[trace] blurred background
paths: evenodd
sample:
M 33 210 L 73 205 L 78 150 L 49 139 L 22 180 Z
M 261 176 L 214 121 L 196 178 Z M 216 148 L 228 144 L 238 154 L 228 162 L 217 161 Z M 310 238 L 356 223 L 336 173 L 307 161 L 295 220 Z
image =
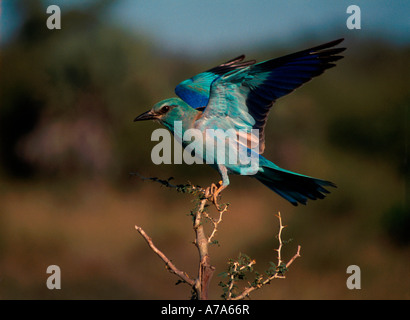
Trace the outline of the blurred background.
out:
M 135 224 L 144 228 L 158 246 L 180 268 L 196 276 L 197 252 L 191 242 L 194 237 L 189 214 L 194 205 L 191 197 L 129 175 L 131 171 L 162 178 L 175 177 L 175 183 L 190 182 L 204 186 L 219 180 L 219 174 L 205 165 L 154 165 L 151 160 L 151 132 L 160 126 L 154 123 L 133 123 L 134 118 L 160 100 L 174 95 L 174 88 L 180 81 L 241 54 L 246 54 L 249 59 L 265 60 L 343 37 L 348 50 L 338 66 L 277 102 L 270 115 L 267 127 L 265 156 L 283 168 L 335 182 L 338 187 L 324 200 L 312 201 L 306 206 L 294 207 L 250 177 L 232 177 L 230 186 L 223 194 L 223 200 L 231 204 L 217 235 L 220 245 L 211 247 L 211 260 L 216 269 L 209 296 L 217 300 L 222 293 L 217 275 L 225 270 L 228 260 L 242 252 L 257 260 L 256 269 L 263 272 L 276 257 L 278 223 L 275 215 L 279 210 L 287 227 L 283 233 L 283 240 L 293 239 L 281 251 L 286 260 L 292 257 L 298 245 L 302 245 L 301 256 L 292 266 L 285 280 L 276 281 L 253 295 L 253 299 L 410 299 L 410 219 L 408 150 L 410 105 L 410 3 L 404 0 L 388 1 L 354 1 L 361 9 L 361 30 L 349 30 L 346 26 L 348 1 L 247 1 L 243 0 L 179 1 L 79 1 L 1 0 L 0 18 L 0 299 L 188 299 L 191 291 L 184 285 L 175 286 L 177 278 L 166 271 L 163 264 L 134 229 Z M 52 3 L 61 8 L 61 30 L 47 30 L 47 8 Z M 358 265 L 361 269 L 361 290 L 349 290 L 346 286 L 348 265 Z M 61 290 L 48 290 L 46 268 L 54 264 L 61 267 Z

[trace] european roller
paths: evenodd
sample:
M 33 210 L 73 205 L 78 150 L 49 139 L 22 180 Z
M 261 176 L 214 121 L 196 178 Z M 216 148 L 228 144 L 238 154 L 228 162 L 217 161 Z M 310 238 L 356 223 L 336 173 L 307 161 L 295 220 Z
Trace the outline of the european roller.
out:
M 299 203 L 306 204 L 308 200 L 322 199 L 330 192 L 324 187 L 337 187 L 332 182 L 315 178 L 283 169 L 262 156 L 265 148 L 265 128 L 269 112 L 276 100 L 286 95 L 326 70 L 335 66 L 335 62 L 344 57 L 340 55 L 346 48 L 336 48 L 344 39 L 340 39 L 281 57 L 257 63 L 253 61 L 244 61 L 245 56 L 243 55 L 199 74 L 178 84 L 175 90 L 177 97 L 164 100 L 154 105 L 152 109 L 136 117 L 134 121 L 149 120 L 157 121 L 171 131 L 186 149 L 189 143 L 182 138 L 189 129 L 195 129 L 204 134 L 208 129 L 237 130 L 236 141 L 229 141 L 224 147 L 235 145 L 239 152 L 248 156 L 256 156 L 257 164 L 227 161 L 219 161 L 209 164 L 219 171 L 222 179 L 212 194 L 215 205 L 220 192 L 229 185 L 229 174 L 248 175 L 255 178 L 295 206 Z M 207 160 L 210 153 L 217 152 L 204 143 L 203 151 L 195 155 Z M 175 123 L 180 123 L 181 128 L 176 134 Z M 257 148 L 251 147 L 255 141 Z

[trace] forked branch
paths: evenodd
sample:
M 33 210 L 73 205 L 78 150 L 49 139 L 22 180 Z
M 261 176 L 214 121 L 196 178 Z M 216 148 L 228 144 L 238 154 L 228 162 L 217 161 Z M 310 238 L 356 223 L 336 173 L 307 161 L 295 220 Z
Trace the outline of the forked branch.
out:
M 135 226 L 136 229 L 140 234 L 146 241 L 151 249 L 162 259 L 166 266 L 168 270 L 178 276 L 184 282 L 194 287 L 195 281 L 190 278 L 186 273 L 178 269 L 163 252 L 158 249 L 154 244 L 151 237 L 149 237 L 145 231 L 140 227 L 139 226 Z
M 191 278 L 187 273 L 180 270 L 176 267 L 166 255 L 155 246 L 152 240 L 141 227 L 135 226 L 136 229 L 146 241 L 151 249 L 161 258 L 170 272 L 178 276 L 182 282 L 186 283 L 192 287 L 194 293 L 193 298 L 204 300 L 208 299 L 208 294 L 209 284 L 215 269 L 210 263 L 209 246 L 212 243 L 218 227 L 222 220 L 223 213 L 227 212 L 227 204 L 222 210 L 213 200 L 212 187 L 204 189 L 198 186 L 194 186 L 190 184 L 184 185 L 175 185 L 169 182 L 173 179 L 164 180 L 156 178 L 146 178 L 138 174 L 134 174 L 145 180 L 149 180 L 157 182 L 169 188 L 174 188 L 179 192 L 196 194 L 199 201 L 195 209 L 192 213 L 193 217 L 193 227 L 195 234 L 195 239 L 194 243 L 198 250 L 199 256 L 199 261 L 198 274 L 195 279 Z M 219 219 L 212 218 L 205 210 L 209 202 L 219 211 Z M 204 218 L 208 219 L 213 223 L 213 228 L 209 237 L 205 234 L 204 225 Z

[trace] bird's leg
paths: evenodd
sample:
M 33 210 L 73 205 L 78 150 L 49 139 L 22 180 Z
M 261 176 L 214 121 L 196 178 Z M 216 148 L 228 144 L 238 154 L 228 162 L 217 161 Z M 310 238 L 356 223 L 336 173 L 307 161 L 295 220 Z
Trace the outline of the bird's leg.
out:
M 213 202 L 219 212 L 220 211 L 223 209 L 219 206 L 217 199 L 219 195 L 222 191 L 223 190 L 228 186 L 224 185 L 223 184 L 221 180 L 218 184 L 221 186 L 217 187 L 215 186 L 217 185 L 213 184 L 214 185 L 216 189 L 213 193 Z
M 218 186 L 213 183 L 211 184 L 210 191 L 209 193 L 212 198 L 212 200 L 211 200 L 214 204 L 218 211 L 222 210 L 219 205 L 217 201 L 217 198 L 222 191 L 223 190 L 229 185 L 229 180 L 226 167 L 222 165 L 218 165 L 218 170 L 221 174 L 223 180 L 218 182 Z

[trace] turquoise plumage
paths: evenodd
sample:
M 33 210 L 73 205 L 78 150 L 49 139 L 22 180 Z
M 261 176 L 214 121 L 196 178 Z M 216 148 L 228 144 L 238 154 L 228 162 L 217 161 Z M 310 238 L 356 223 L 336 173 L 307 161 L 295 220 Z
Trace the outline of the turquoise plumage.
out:
M 179 98 L 170 98 L 155 104 L 152 109 L 135 118 L 135 121 L 152 119 L 158 121 L 174 133 L 175 121 L 182 121 L 182 132 L 178 138 L 186 148 L 187 143 L 183 141 L 183 135 L 189 129 L 196 129 L 203 133 L 210 129 L 234 130 L 238 132 L 237 139 L 225 145 L 226 150 L 234 144 L 240 154 L 256 157 L 257 164 L 230 163 L 227 159 L 210 164 L 221 173 L 222 183 L 214 195 L 215 202 L 217 194 L 229 185 L 229 174 L 250 175 L 293 204 L 306 204 L 308 199 L 322 199 L 329 191 L 324 188 L 335 185 L 331 182 L 288 171 L 279 167 L 262 156 L 265 146 L 265 127 L 269 111 L 277 99 L 291 92 L 314 77 L 320 75 L 327 69 L 335 66 L 335 62 L 344 57 L 339 55 L 346 48 L 334 48 L 344 40 L 340 39 L 325 44 L 278 58 L 258 63 L 254 61 L 243 61 L 245 56 L 240 56 L 182 82 L 174 89 Z M 203 152 L 196 155 L 205 159 L 212 153 L 217 152 L 204 143 Z M 258 144 L 258 149 L 251 149 L 251 145 L 255 140 Z

